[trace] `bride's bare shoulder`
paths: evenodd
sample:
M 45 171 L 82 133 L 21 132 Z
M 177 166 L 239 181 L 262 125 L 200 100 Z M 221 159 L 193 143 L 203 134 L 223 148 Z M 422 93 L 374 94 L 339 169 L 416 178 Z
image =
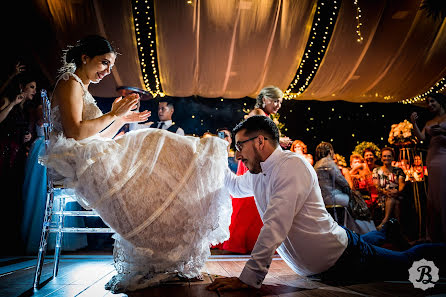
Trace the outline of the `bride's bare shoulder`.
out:
M 58 101 L 59 98 L 74 97 L 82 96 L 83 92 L 82 88 L 80 84 L 74 77 L 70 76 L 69 77 L 60 79 L 53 93 L 53 104 L 57 105 Z

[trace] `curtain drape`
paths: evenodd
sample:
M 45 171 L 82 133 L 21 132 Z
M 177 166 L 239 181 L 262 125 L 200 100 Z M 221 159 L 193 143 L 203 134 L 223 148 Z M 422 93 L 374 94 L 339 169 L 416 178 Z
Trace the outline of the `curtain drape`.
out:
M 361 18 L 362 22 L 361 31 L 364 38 L 362 43 L 356 42 L 356 9 L 351 1 L 343 1 L 340 10 L 336 25 L 323 61 L 312 82 L 306 90 L 298 99 L 329 100 L 345 100 L 355 102 L 393 102 L 413 97 L 426 91 L 439 80 L 446 75 L 446 61 L 445 57 L 446 41 L 445 22 L 436 21 L 429 17 L 424 10 L 420 10 L 421 0 L 407 0 L 391 1 L 377 0 L 360 2 L 362 13 Z
M 315 8 L 316 0 L 293 1 L 289 0 L 279 0 L 275 1 L 265 0 L 254 1 L 232 0 L 194 0 L 191 5 L 182 0 L 173 1 L 155 1 L 155 11 L 158 61 L 161 84 L 166 95 L 184 97 L 194 95 L 208 97 L 241 98 L 247 96 L 255 97 L 261 88 L 267 85 L 276 85 L 285 90 L 294 77 L 308 39 Z
M 51 49 L 52 55 L 47 56 L 44 67 L 49 67 L 47 73 L 51 73 L 50 81 L 54 82 L 57 70 L 61 65 L 60 60 L 63 49 L 89 34 L 99 34 L 110 40 L 120 54 L 117 59 L 111 75 L 107 76 L 100 84 L 92 84 L 90 90 L 93 95 L 101 97 L 112 97 L 117 96 L 116 87 L 125 85 L 144 89 L 139 60 L 137 51 L 132 11 L 131 0 L 78 0 L 74 1 L 58 0 L 35 0 L 36 6 L 51 25 L 57 37 L 57 48 Z
M 184 97 L 195 95 L 212 98 L 220 97 L 231 98 L 255 97 L 261 88 L 267 85 L 276 85 L 285 91 L 293 79 L 305 50 L 318 0 L 224 0 L 192 0 L 190 5 L 186 0 L 154 0 L 159 76 L 165 95 Z M 343 0 L 341 4 L 338 17 L 328 47 L 314 78 L 308 87 L 297 99 L 302 100 L 345 100 L 355 102 L 394 102 L 415 96 L 426 91 L 446 74 L 446 21 L 435 20 L 420 8 L 422 0 L 390 0 L 358 1 L 361 8 L 361 31 L 364 39 L 360 44 L 356 40 L 357 11 L 353 1 Z M 73 1 L 51 0 L 33 0 L 40 12 L 51 24 L 57 36 L 57 48 L 44 48 L 49 52 L 36 54 L 45 73 L 53 75 L 50 80 L 54 80 L 62 49 L 88 34 L 100 34 L 112 41 L 120 53 L 112 73 L 99 84 L 90 86 L 94 96 L 107 97 L 117 96 L 116 87 L 124 85 L 145 89 L 142 77 L 135 37 L 131 0 L 79 0 Z

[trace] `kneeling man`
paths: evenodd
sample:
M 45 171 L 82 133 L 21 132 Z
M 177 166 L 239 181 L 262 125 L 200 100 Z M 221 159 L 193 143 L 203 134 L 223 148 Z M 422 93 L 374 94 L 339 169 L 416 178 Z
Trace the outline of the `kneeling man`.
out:
M 414 261 L 422 258 L 434 260 L 438 267 L 446 252 L 446 244 L 421 244 L 403 252 L 391 251 L 371 244 L 355 233 L 337 224 L 326 210 L 319 186 L 317 176 L 313 168 L 304 157 L 289 151 L 282 150 L 279 144 L 279 130 L 269 117 L 261 116 L 252 116 L 243 121 L 234 128 L 236 153 L 237 160 L 241 160 L 249 170 L 244 176 L 237 176 L 228 169 L 225 184 L 233 198 L 254 196 L 258 210 L 264 224 L 250 257 L 239 277 L 217 279 L 208 286 L 208 290 L 232 290 L 253 287 L 259 289 L 267 273 L 276 250 L 293 271 L 302 276 L 321 274 L 327 278 L 367 278 L 378 275 L 383 277 L 392 276 L 393 280 L 397 275 L 408 280 L 408 270 Z M 369 238 L 373 241 L 373 234 L 368 233 Z

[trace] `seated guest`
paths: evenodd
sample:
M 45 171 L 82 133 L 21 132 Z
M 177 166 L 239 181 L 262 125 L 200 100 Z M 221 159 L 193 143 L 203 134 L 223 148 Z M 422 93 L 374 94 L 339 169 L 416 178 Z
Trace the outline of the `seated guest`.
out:
M 383 165 L 374 169 L 373 172 L 373 179 L 378 190 L 379 196 L 379 204 L 385 209 L 384 217 L 381 222 L 377 227 L 379 229 L 394 215 L 398 221 L 399 219 L 399 202 L 403 198 L 402 194 L 405 184 L 405 180 L 406 176 L 401 168 L 392 166 L 391 164 L 395 156 L 394 150 L 390 147 L 386 147 L 381 150 L 381 158 Z
M 292 144 L 290 150 L 304 156 L 311 165 L 315 164 L 314 163 L 313 157 L 312 155 L 307 153 L 307 147 L 303 141 L 299 140 L 295 140 Z
M 326 142 L 321 142 L 316 148 L 316 159 L 317 161 L 314 168 L 318 177 L 319 184 L 324 202 L 329 212 L 339 224 L 346 226 L 347 228 L 360 234 L 364 234 L 370 231 L 376 230 L 373 221 L 355 220 L 349 212 L 347 208 L 350 200 L 351 189 L 347 181 L 342 174 L 338 167 L 333 160 L 334 154 L 333 148 L 331 144 Z M 338 217 L 337 211 L 341 206 L 343 215 L 342 222 Z
M 364 149 L 363 156 L 363 157 L 367 165 L 370 172 L 372 172 L 374 168 L 378 167 L 379 166 L 375 164 L 377 158 L 374 149 L 368 147 Z
M 353 153 L 350 158 L 350 166 L 351 168 L 350 173 L 352 180 L 353 185 L 353 189 L 358 190 L 367 204 L 372 213 L 372 216 L 374 216 L 374 210 L 376 206 L 376 201 L 378 197 L 377 190 L 373 181 L 372 174 L 367 165 L 363 157 L 359 154 Z

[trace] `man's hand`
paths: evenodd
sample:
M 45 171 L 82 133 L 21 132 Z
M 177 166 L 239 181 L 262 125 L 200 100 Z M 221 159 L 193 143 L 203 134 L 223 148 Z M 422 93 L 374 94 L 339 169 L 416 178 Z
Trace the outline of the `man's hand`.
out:
M 244 283 L 237 277 L 225 277 L 223 278 L 218 278 L 213 281 L 213 283 L 207 286 L 207 290 L 220 291 L 229 291 L 245 289 L 251 288 L 250 286 Z

